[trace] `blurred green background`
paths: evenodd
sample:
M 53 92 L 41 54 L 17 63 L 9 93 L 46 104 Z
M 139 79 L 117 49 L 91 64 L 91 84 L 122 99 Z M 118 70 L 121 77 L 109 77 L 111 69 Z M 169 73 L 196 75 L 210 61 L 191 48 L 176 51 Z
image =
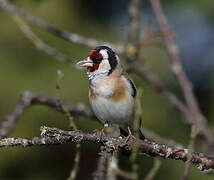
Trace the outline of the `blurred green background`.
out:
M 65 76 L 61 81 L 61 98 L 72 103 L 84 102 L 88 107 L 88 80 L 85 72 L 74 68 L 70 65 L 60 62 L 56 59 L 36 49 L 20 30 L 9 14 L 0 9 L 0 115 L 1 119 L 12 110 L 19 98 L 20 93 L 26 90 L 42 93 L 52 97 L 57 95 L 56 85 L 58 68 L 62 70 Z M 214 14 L 214 1 L 207 0 L 189 1 L 174 0 L 169 1 L 163 0 L 163 4 L 171 26 L 175 32 L 175 38 L 181 50 L 181 54 L 186 71 L 194 84 L 194 90 L 200 102 L 201 107 L 212 127 L 214 115 L 212 110 L 214 106 L 213 86 L 214 60 L 214 38 L 213 34 L 214 28 L 213 18 Z M 24 0 L 20 1 L 14 0 L 13 3 L 31 13 L 62 29 L 97 39 L 113 42 L 125 42 L 127 34 L 128 20 L 128 0 L 120 1 L 99 1 L 93 0 L 89 1 L 79 0 Z M 25 180 L 50 179 L 55 180 L 67 178 L 73 165 L 75 150 L 75 145 L 62 145 L 60 146 L 21 148 L 9 148 L 0 150 L 0 179 L 20 179 Z M 189 127 L 183 122 L 181 114 L 159 95 L 142 79 L 131 73 L 137 87 L 143 89 L 143 104 L 144 112 L 143 126 L 152 130 L 161 135 L 175 140 L 187 146 L 189 134 Z M 25 111 L 21 117 L 16 128 L 10 137 L 32 137 L 40 135 L 39 128 L 43 125 L 65 129 L 69 129 L 69 123 L 64 116 L 44 106 L 33 106 Z M 180 90 L 169 68 L 168 58 L 161 37 L 144 46 L 141 52 L 146 64 L 163 80 L 172 91 L 182 98 Z M 48 44 L 61 51 L 73 59 L 80 60 L 87 56 L 90 48 L 80 45 L 67 42 L 48 33 L 33 25 L 29 24 L 37 35 Z M 99 147 L 93 144 L 83 144 L 81 148 L 81 155 L 80 172 L 77 179 L 91 179 L 92 175 L 96 168 L 96 161 L 98 157 Z M 184 163 L 179 161 L 164 159 L 155 180 L 167 179 L 180 179 L 184 170 Z M 142 33 L 149 21 L 153 23 L 153 32 L 158 32 L 157 24 L 148 1 L 143 1 L 142 18 Z M 79 129 L 90 132 L 97 128 L 102 128 L 101 123 L 79 116 L 75 121 Z M 140 170 L 140 176 L 144 177 L 152 166 L 153 159 L 143 156 L 139 156 Z M 214 176 L 206 175 L 192 166 L 189 179 L 200 180 L 211 180 Z M 120 164 L 123 168 L 129 170 L 130 165 L 127 157 L 121 154 Z M 202 151 L 200 143 L 196 144 L 196 151 Z M 123 66 L 127 67 L 122 59 Z

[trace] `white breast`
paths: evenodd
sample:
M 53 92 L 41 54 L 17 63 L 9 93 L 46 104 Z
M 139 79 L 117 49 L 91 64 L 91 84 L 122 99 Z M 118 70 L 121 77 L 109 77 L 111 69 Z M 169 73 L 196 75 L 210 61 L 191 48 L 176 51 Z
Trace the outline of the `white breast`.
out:
M 97 118 L 103 123 L 121 124 L 131 124 L 133 119 L 134 103 L 134 99 L 131 97 L 127 97 L 127 98 L 123 100 L 118 102 L 112 101 L 104 97 L 99 97 L 95 99 L 91 99 L 89 98 L 92 109 Z

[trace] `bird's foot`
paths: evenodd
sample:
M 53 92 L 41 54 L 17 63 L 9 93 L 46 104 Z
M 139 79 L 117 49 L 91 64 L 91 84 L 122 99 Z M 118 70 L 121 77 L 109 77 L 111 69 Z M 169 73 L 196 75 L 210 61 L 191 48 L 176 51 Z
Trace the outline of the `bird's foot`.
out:
M 105 136 L 105 132 L 104 132 L 107 127 L 108 129 L 108 124 L 106 123 L 105 122 L 104 126 L 99 133 L 100 140 L 101 139 Z
M 132 133 L 130 129 L 130 127 L 128 127 L 128 135 L 126 139 L 126 142 L 130 141 L 132 144 L 135 140 L 136 142 L 136 139 L 134 135 L 132 135 Z

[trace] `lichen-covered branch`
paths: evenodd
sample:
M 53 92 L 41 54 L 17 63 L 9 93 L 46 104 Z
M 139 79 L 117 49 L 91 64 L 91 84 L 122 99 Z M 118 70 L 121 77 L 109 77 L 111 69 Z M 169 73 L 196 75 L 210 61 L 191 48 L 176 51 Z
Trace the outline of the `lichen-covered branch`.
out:
M 18 146 L 22 147 L 33 146 L 58 145 L 59 144 L 82 143 L 86 142 L 97 143 L 105 146 L 105 151 L 110 153 L 114 151 L 115 147 L 120 148 L 127 150 L 132 150 L 132 144 L 129 140 L 128 142 L 126 137 L 121 137 L 115 138 L 104 136 L 101 138 L 97 132 L 92 134 L 83 132 L 78 130 L 76 131 L 66 131 L 56 128 L 45 127 L 41 127 L 41 137 L 27 138 L 7 138 L 0 140 L 0 148 Z M 187 161 L 188 149 L 179 149 L 155 143 L 156 142 L 146 141 L 139 141 L 139 154 L 143 153 L 150 156 L 156 156 L 178 160 Z M 214 169 L 214 157 L 210 157 L 201 153 L 193 152 L 191 155 L 191 163 L 198 167 L 201 171 L 202 170 Z

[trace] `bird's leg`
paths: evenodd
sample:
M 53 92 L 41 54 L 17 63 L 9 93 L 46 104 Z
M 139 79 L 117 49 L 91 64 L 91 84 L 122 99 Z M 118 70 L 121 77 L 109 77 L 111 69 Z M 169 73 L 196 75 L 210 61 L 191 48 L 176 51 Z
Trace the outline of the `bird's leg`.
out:
M 133 136 L 130 128 L 128 125 L 128 135 L 126 141 L 127 141 L 131 140 L 129 141 L 133 142 L 137 139 L 134 137 L 134 134 Z
M 105 121 L 104 126 L 101 130 L 99 134 L 100 138 L 101 138 L 106 134 L 104 132 L 107 127 L 108 129 L 108 125 L 109 126 L 107 122 L 106 123 Z

